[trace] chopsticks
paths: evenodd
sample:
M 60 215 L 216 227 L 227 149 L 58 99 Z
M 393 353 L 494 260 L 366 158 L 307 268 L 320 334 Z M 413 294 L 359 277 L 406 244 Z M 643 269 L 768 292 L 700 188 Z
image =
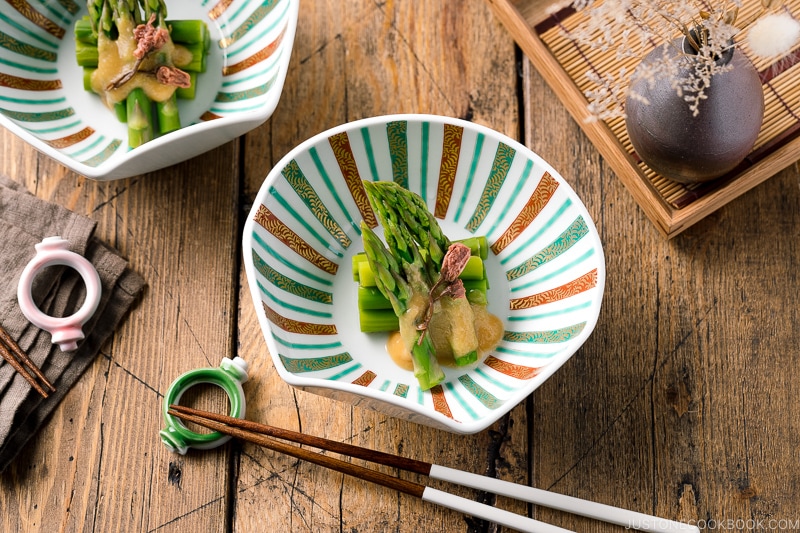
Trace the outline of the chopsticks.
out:
M 177 405 L 170 405 L 168 413 L 176 417 L 309 462 L 382 485 L 436 504 L 522 531 L 549 533 L 563 532 L 567 530 L 513 513 L 392 476 L 277 440 L 283 439 L 423 475 L 436 479 L 489 492 L 542 506 L 631 528 L 648 531 L 699 533 L 699 529 L 694 526 L 535 488 L 378 451 L 219 414 L 206 412 Z
M 276 440 L 269 435 L 305 443 L 372 461 L 424 473 L 426 463 L 316 437 L 301 434 L 252 422 L 175 405 L 171 405 L 168 411 L 171 415 L 197 424 L 330 469 L 375 483 L 430 502 L 478 517 L 521 531 L 536 533 L 570 533 L 568 530 L 477 502 L 354 464 Z
M 56 392 L 55 388 L 41 371 L 2 326 L 0 326 L 0 354 L 17 372 L 21 374 L 38 393 L 46 399 L 49 393 L 37 382 L 37 377 L 50 392 Z

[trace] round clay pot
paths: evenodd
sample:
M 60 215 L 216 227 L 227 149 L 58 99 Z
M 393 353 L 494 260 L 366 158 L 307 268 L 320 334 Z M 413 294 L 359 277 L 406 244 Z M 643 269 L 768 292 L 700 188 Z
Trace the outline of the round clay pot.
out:
M 761 127 L 764 111 L 763 89 L 757 72 L 749 60 L 733 46 L 719 61 L 732 65 L 730 70 L 714 75 L 706 92 L 707 98 L 700 102 L 698 115 L 694 117 L 688 103 L 679 96 L 666 79 L 658 80 L 652 86 L 643 80 L 634 81 L 630 88 L 647 99 L 647 104 L 629 96 L 626 102 L 626 125 L 630 139 L 637 154 L 649 167 L 660 175 L 682 183 L 693 183 L 711 180 L 730 172 L 748 155 L 756 140 Z M 658 48 L 643 59 L 642 63 L 664 60 L 664 48 Z M 673 51 L 684 45 L 680 39 L 669 45 Z M 685 76 L 692 67 L 689 59 L 681 77 Z

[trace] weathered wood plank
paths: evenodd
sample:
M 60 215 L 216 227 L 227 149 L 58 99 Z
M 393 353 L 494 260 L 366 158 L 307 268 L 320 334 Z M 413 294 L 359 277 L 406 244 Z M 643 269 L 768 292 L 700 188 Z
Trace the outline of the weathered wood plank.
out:
M 586 204 L 603 238 L 608 274 L 603 310 L 594 334 L 580 351 L 534 395 L 534 482 L 536 486 L 631 509 L 717 528 L 772 518 L 797 521 L 798 475 L 792 464 L 796 440 L 798 400 L 791 393 L 790 375 L 781 370 L 794 364 L 798 309 L 784 294 L 797 294 L 797 235 L 800 171 L 796 164 L 668 242 L 660 236 L 564 108 L 554 104 L 555 95 L 525 59 L 526 142 L 562 173 Z M 582 531 L 614 531 L 618 528 L 541 509 L 536 516 Z
M 0 169 L 28 186 L 35 194 L 98 220 L 97 235 L 129 258 L 132 267 L 146 279 L 148 285 L 142 298 L 119 331 L 28 448 L 1 478 L 7 488 L 0 496 L 7 524 L 26 524 L 26 530 L 110 530 L 147 531 L 167 525 L 195 530 L 223 530 L 227 519 L 227 455 L 225 451 L 178 457 L 161 446 L 157 432 L 163 427 L 159 407 L 168 386 L 180 373 L 197 367 L 218 365 L 222 357 L 232 356 L 232 328 L 238 221 L 235 205 L 239 195 L 237 143 L 233 143 L 190 161 L 149 175 L 108 183 L 93 182 L 75 175 L 37 153 L 5 131 Z M 224 409 L 224 403 L 212 401 L 207 407 Z
M 251 201 L 272 164 L 302 140 L 331 127 L 353 120 L 390 113 L 433 113 L 476 120 L 517 138 L 518 130 L 517 78 L 513 42 L 482 2 L 463 3 L 457 10 L 445 2 L 375 4 L 367 1 L 342 3 L 331 1 L 304 12 L 307 20 L 298 27 L 298 42 L 311 43 L 296 48 L 282 100 L 270 124 L 245 136 L 245 193 Z M 289 388 L 278 377 L 270 360 L 247 293 L 240 308 L 239 336 L 242 352 L 253 359 L 256 376 L 247 388 L 249 417 L 313 434 L 482 473 L 496 468 L 496 476 L 524 483 L 529 479 L 525 404 L 514 410 L 507 420 L 476 436 L 456 436 Z M 238 476 L 234 530 L 251 531 L 267 523 L 277 531 L 400 531 L 458 531 L 469 527 L 465 517 L 380 488 L 245 444 L 236 464 Z M 501 502 L 502 506 L 526 513 L 526 505 Z M 460 494 L 475 498 L 475 492 L 461 488 Z M 485 525 L 473 524 L 473 530 L 482 531 Z

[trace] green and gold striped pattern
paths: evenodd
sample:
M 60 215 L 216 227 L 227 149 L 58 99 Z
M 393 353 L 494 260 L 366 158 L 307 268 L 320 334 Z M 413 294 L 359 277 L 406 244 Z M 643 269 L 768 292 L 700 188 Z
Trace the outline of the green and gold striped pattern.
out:
M 65 40 L 70 39 L 72 24 L 82 7 L 77 3 L 69 0 L 37 1 L 5 0 L 6 7 L 0 13 L 0 114 L 4 120 L 26 132 L 47 149 L 55 150 L 89 167 L 95 167 L 112 157 L 121 145 L 120 139 L 99 132 L 79 116 L 69 97 L 67 87 L 73 80 L 68 79 L 63 69 L 64 61 L 59 59 Z M 74 74 L 80 84 L 80 72 L 76 69 Z
M 102 176 L 104 167 L 111 173 L 137 156 L 128 146 L 126 128 L 114 120 L 113 112 L 105 108 L 98 97 L 83 90 L 83 74 L 74 57 L 73 29 L 75 21 L 87 13 L 84 0 L 3 0 L 0 12 L 0 123 L 42 151 L 78 171 L 94 177 Z M 282 88 L 292 47 L 299 8 L 297 0 L 212 1 L 206 0 L 181 0 L 170 4 L 170 16 L 206 20 L 215 41 L 208 60 L 209 70 L 199 75 L 198 101 L 179 102 L 184 129 L 220 118 L 227 119 L 226 127 L 241 134 L 256 120 L 262 121 L 272 115 Z M 192 140 L 181 140 L 183 147 L 170 146 L 170 137 L 155 140 L 149 148 L 161 150 L 150 157 L 168 158 L 179 152 L 192 156 Z
M 285 74 L 280 67 L 291 51 L 291 43 L 287 38 L 287 31 L 290 27 L 294 0 L 262 0 L 246 2 L 218 2 L 208 14 L 218 24 L 222 35 L 218 42 L 218 46 L 225 58 L 222 73 L 221 87 L 208 111 L 203 116 L 204 120 L 250 113 L 261 108 L 273 99 L 275 90 L 279 91 L 283 82 L 278 79 Z
M 605 272 L 602 247 L 588 211 L 556 171 L 522 145 L 485 128 L 464 121 L 424 115 L 400 115 L 359 121 L 325 132 L 292 151 L 268 174 L 245 227 L 246 271 L 268 344 L 282 377 L 294 385 L 337 397 L 348 397 L 391 413 L 406 413 L 411 419 L 461 432 L 481 430 L 525 397 L 576 351 L 594 328 L 603 294 Z M 362 180 L 396 181 L 421 195 L 452 239 L 485 234 L 492 250 L 487 261 L 490 310 L 504 320 L 505 330 L 501 344 L 477 364 L 466 368 L 447 368 L 447 381 L 428 391 L 420 390 L 411 372 L 398 368 L 384 351 L 385 336 L 359 332 L 355 288 L 349 267 L 352 255 L 362 250 L 358 224 L 362 219 L 375 228 L 375 219 L 361 184 Z

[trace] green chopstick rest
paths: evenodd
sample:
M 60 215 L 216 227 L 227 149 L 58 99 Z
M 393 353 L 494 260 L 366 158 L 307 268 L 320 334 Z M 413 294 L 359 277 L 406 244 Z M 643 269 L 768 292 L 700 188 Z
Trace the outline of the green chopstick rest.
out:
M 159 432 L 163 444 L 172 451 L 183 455 L 191 448 L 206 450 L 218 447 L 232 438 L 219 432 L 197 433 L 189 430 L 182 421 L 168 413 L 170 405 L 177 405 L 185 392 L 192 387 L 201 384 L 210 384 L 222 388 L 230 400 L 230 417 L 244 418 L 246 405 L 242 384 L 248 380 L 248 364 L 243 358 L 234 358 L 223 358 L 219 368 L 201 368 L 189 371 L 181 375 L 171 384 L 163 401 L 162 412 L 166 427 Z

